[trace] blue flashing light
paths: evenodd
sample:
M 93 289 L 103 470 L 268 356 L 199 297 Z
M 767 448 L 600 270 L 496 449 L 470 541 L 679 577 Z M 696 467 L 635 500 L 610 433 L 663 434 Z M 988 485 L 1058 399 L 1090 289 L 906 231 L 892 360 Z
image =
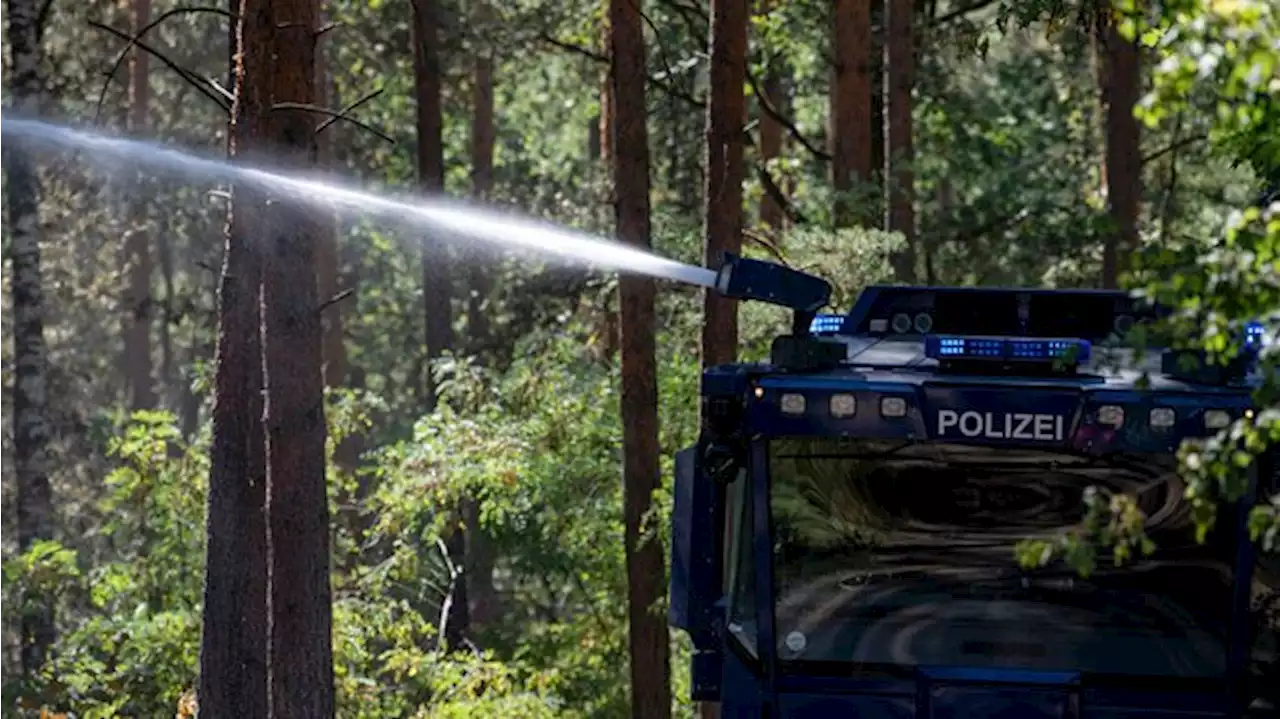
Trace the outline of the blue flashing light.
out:
M 1256 321 L 1246 323 L 1245 330 L 1244 348 L 1248 351 L 1256 351 L 1261 349 L 1264 343 L 1265 333 L 1265 328 L 1262 322 Z
M 1057 360 L 1069 360 L 1076 364 L 1087 362 L 1091 353 L 1091 345 L 1087 340 L 1058 338 L 1051 339 L 951 336 L 929 335 L 925 339 L 925 352 L 927 357 L 938 360 L 967 360 L 1033 362 L 1051 362 Z
M 839 332 L 843 326 L 845 321 L 844 315 L 834 314 L 817 314 L 810 323 L 809 333 L 814 335 L 831 334 L 835 334 Z

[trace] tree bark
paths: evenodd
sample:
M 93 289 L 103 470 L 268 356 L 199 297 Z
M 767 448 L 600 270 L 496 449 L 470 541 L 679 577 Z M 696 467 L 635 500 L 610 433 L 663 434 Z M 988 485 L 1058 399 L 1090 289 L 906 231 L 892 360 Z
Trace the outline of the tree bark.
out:
M 878 208 L 883 208 L 888 197 L 883 194 L 886 179 L 889 175 L 886 158 L 886 112 L 887 76 L 885 64 L 886 49 L 885 4 L 884 0 L 878 0 L 872 3 L 870 14 L 873 31 L 871 38 L 871 55 L 869 59 L 870 87 L 870 121 L 871 131 L 870 164 L 872 181 L 879 190 L 876 200 Z M 875 227 L 884 229 L 886 211 L 867 212 L 869 222 Z
M 415 94 L 417 102 L 417 166 L 419 188 L 427 193 L 442 193 L 444 188 L 443 125 L 441 101 L 441 71 L 439 55 L 439 11 L 435 0 L 411 0 L 413 9 L 413 45 Z M 425 318 L 425 365 L 422 379 L 424 408 L 429 410 L 435 407 L 437 396 L 430 363 L 452 348 L 454 341 L 452 323 L 449 256 L 445 243 L 438 237 L 423 237 L 422 249 L 423 306 Z
M 828 139 L 831 156 L 831 180 L 836 197 L 833 209 L 834 226 L 845 227 L 866 221 L 850 194 L 859 184 L 870 181 L 872 166 L 872 91 L 870 67 L 871 51 L 871 0 L 836 0 L 833 7 L 833 46 L 835 58 L 831 82 Z
M 1120 275 L 1126 271 L 1130 255 L 1139 247 L 1138 222 L 1142 189 L 1142 167 L 1139 124 L 1133 113 L 1141 95 L 1140 51 L 1135 42 L 1125 39 L 1117 28 L 1113 11 L 1107 4 L 1100 12 L 1098 32 L 1103 56 L 1098 63 L 1100 95 L 1106 118 L 1105 182 L 1109 213 L 1113 228 L 1105 235 L 1103 249 L 1102 287 L 1117 288 Z
M 270 715 L 273 719 L 321 719 L 335 715 L 331 637 L 332 615 L 329 573 L 329 515 L 326 491 L 325 440 L 322 363 L 322 336 L 316 280 L 316 244 L 322 231 L 315 211 L 272 200 L 265 208 L 265 251 L 262 288 L 266 444 L 269 581 L 268 667 Z M 255 41 L 245 37 L 245 54 L 262 51 L 272 62 L 265 79 L 271 103 L 264 121 L 264 141 L 278 163 L 299 168 L 313 167 L 317 152 L 314 115 L 304 110 L 276 110 L 276 103 L 315 104 L 315 52 L 318 9 L 315 0 L 260 0 L 269 7 L 269 33 Z
M 12 391 L 13 457 L 16 485 L 19 550 L 26 551 L 37 541 L 52 538 L 54 521 L 52 495 L 48 474 L 48 446 L 51 431 L 47 414 L 48 358 L 44 335 L 44 306 L 41 261 L 39 208 L 41 191 L 38 175 L 25 148 L 13 141 L 3 152 L 4 189 L 9 212 L 14 378 Z M 38 0 L 7 0 L 7 38 L 11 56 L 10 88 L 12 107 L 20 114 L 35 116 L 40 112 L 42 49 Z M 25 610 L 20 621 L 20 655 L 23 674 L 31 678 L 41 668 L 55 639 L 53 604 L 45 597 L 24 597 Z
M 473 74 L 473 109 L 471 143 L 472 177 L 472 193 L 478 201 L 489 201 L 493 186 L 493 153 L 495 140 L 493 59 L 489 48 L 481 48 L 475 55 Z M 466 582 L 472 623 L 478 625 L 494 621 L 497 617 L 499 609 L 493 578 L 495 559 L 492 545 L 480 522 L 480 501 L 469 497 L 463 502 L 463 518 L 465 525 Z M 483 257 L 473 257 L 468 267 L 470 289 L 467 304 L 469 334 L 473 347 L 485 347 L 491 333 L 485 303 L 491 292 L 490 276 Z M 488 4 L 482 2 L 477 5 L 476 17 L 482 27 L 492 19 Z
M 747 3 L 742 0 L 713 0 L 711 7 L 710 34 L 710 89 L 706 119 L 706 187 L 704 201 L 704 261 L 707 267 L 718 267 L 724 252 L 740 252 L 743 222 L 742 187 L 744 168 L 742 139 L 745 110 L 746 53 L 748 17 Z M 704 367 L 732 362 L 736 354 L 738 339 L 737 303 L 707 290 L 704 301 L 705 310 L 702 331 L 702 353 Z
M 655 607 L 665 592 L 665 570 L 661 544 L 645 524 L 659 479 L 655 322 L 655 285 L 648 277 L 624 276 L 619 279 L 621 334 L 621 413 L 623 428 L 623 468 L 625 541 L 629 602 L 629 634 L 632 716 L 638 719 L 666 719 L 670 718 L 669 653 L 667 626 Z M 614 169 L 617 233 L 623 241 L 642 247 L 650 247 L 649 186 L 650 163 L 646 123 L 645 52 L 640 0 L 610 0 L 609 9 L 615 155 Z M 741 111 L 732 116 L 740 123 Z
M 888 131 L 886 141 L 886 154 L 890 169 L 888 180 L 889 196 L 886 224 L 888 230 L 902 233 L 906 239 L 906 247 L 891 259 L 897 279 L 902 282 L 915 282 L 916 241 L 915 233 L 913 156 L 912 93 L 915 75 L 914 33 L 913 28 L 914 0 L 886 0 L 885 11 L 887 18 L 886 59 Z
M 213 427 L 206 530 L 206 567 L 198 702 L 200 719 L 256 719 L 268 716 L 267 637 L 268 576 L 265 449 L 260 300 L 263 259 L 255 232 L 261 226 L 264 198 L 252 187 L 233 187 L 218 300 L 219 321 L 214 384 Z M 265 78 L 270 62 L 261 37 L 271 32 L 266 3 L 242 0 L 237 8 L 232 55 L 235 95 L 231 116 L 228 151 L 231 156 L 252 156 L 264 135 Z M 243 55 L 234 48 L 247 48 Z
M 783 129 L 780 123 L 770 114 L 761 110 L 759 114 L 759 143 L 760 161 L 766 169 L 783 153 Z M 787 72 L 786 59 L 780 54 L 772 59 L 761 88 L 771 105 L 786 114 L 789 108 L 786 95 L 785 78 Z M 771 193 L 763 192 L 759 209 L 759 223 L 775 233 L 782 230 L 785 217 L 783 207 Z M 761 9 L 764 14 L 771 12 L 775 6 L 774 0 L 763 0 Z
M 427 193 L 442 193 L 444 188 L 443 125 L 441 98 L 442 73 L 439 55 L 440 43 L 439 34 L 440 16 L 436 0 L 411 0 L 413 9 L 413 37 L 415 92 L 417 103 L 417 164 L 419 188 Z M 431 364 L 454 346 L 450 284 L 451 276 L 449 251 L 442 238 L 423 238 L 422 269 L 426 351 L 423 384 L 424 409 L 433 410 L 438 399 Z M 469 603 L 466 597 L 466 572 L 457 572 L 448 595 L 449 616 L 444 620 L 444 642 L 449 647 L 458 649 L 470 631 Z M 465 538 L 457 527 L 462 523 L 454 522 L 455 527 L 445 539 L 450 559 L 456 566 L 465 567 Z

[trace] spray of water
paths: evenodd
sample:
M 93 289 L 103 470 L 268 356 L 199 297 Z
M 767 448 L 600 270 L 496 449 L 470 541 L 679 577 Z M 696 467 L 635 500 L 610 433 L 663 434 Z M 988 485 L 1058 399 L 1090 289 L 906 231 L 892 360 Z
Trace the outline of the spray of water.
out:
M 537 220 L 505 214 L 442 199 L 393 199 L 360 189 L 200 157 L 154 143 L 118 138 L 39 121 L 0 117 L 0 134 L 22 138 L 34 144 L 81 151 L 92 163 L 124 163 L 194 179 L 250 184 L 278 196 L 305 203 L 335 207 L 346 214 L 377 217 L 419 227 L 432 227 L 502 248 L 532 251 L 570 263 L 714 288 L 715 273 L 707 268 L 688 265 L 614 241 L 599 238 Z

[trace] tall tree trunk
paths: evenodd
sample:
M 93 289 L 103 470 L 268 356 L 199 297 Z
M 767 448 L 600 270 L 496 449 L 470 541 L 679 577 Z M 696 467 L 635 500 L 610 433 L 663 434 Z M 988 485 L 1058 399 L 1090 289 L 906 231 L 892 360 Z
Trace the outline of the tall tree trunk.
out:
M 260 300 L 263 258 L 256 233 L 261 225 L 264 200 L 256 188 L 233 187 L 218 300 L 218 328 L 212 416 L 213 429 L 206 527 L 206 566 L 198 702 L 200 719 L 260 718 L 268 716 L 267 640 L 268 572 L 266 509 L 266 481 Z M 271 19 L 264 2 L 240 0 L 231 51 L 235 92 L 227 151 L 232 156 L 251 158 L 264 133 L 264 114 L 270 100 L 263 96 L 270 59 L 261 46 L 263 35 L 270 32 Z M 191 421 L 186 415 L 195 405 L 185 405 L 184 422 Z M 236 50 L 242 46 L 250 50 L 241 57 Z
M 655 607 L 665 592 L 663 547 L 645 521 L 650 512 L 654 490 L 660 485 L 659 464 L 655 329 L 655 285 L 651 279 L 624 275 L 619 281 L 621 340 L 621 412 L 623 427 L 623 463 L 625 542 L 629 601 L 629 633 L 632 715 L 637 719 L 666 719 L 670 718 L 669 651 L 667 626 Z M 609 0 L 612 93 L 614 100 L 614 175 L 617 234 L 623 241 L 642 247 L 650 247 L 649 182 L 650 163 L 646 123 L 645 52 L 640 0 Z M 731 116 L 739 123 L 743 114 L 740 110 Z
M 833 217 L 836 227 L 845 227 L 865 221 L 864 213 L 857 212 L 858 204 L 849 196 L 858 184 L 868 182 L 871 176 L 872 151 L 871 75 L 870 71 L 871 45 L 871 0 L 835 0 L 833 7 L 833 46 L 835 58 L 831 82 L 828 139 L 831 156 L 831 181 L 836 194 Z
M 153 310 L 151 283 L 154 268 L 149 244 L 146 193 L 139 185 L 130 194 L 129 219 L 125 242 L 125 254 L 128 267 L 128 288 L 126 294 L 126 324 L 124 336 L 125 361 L 131 393 L 131 409 L 138 410 L 155 408 L 155 400 L 151 337 Z M 149 54 L 135 47 L 130 58 L 130 98 L 129 131 L 137 137 L 145 137 L 148 125 L 149 103 Z M 133 29 L 135 33 L 147 25 L 151 18 L 151 0 L 133 0 Z M 142 184 L 141 175 L 133 177 L 133 183 Z
M 888 176 L 889 196 L 886 225 L 889 230 L 902 233 L 906 239 L 906 247 L 891 259 L 897 279 L 902 282 L 915 281 L 915 253 L 914 176 L 910 165 L 914 161 L 913 149 L 912 95 L 915 73 L 914 33 L 913 28 L 914 0 L 886 0 L 885 12 L 887 17 L 886 56 L 888 130 L 886 142 L 886 153 L 891 171 Z
M 493 153 L 495 138 L 493 61 L 489 48 L 483 48 L 476 52 L 473 79 L 473 111 L 471 140 L 472 190 L 476 200 L 488 201 L 493 187 Z M 499 610 L 493 576 L 495 559 L 492 545 L 480 522 L 480 501 L 474 498 L 468 498 L 464 500 L 463 517 L 466 528 L 466 565 L 465 575 L 472 622 L 478 625 L 493 621 Z M 475 257 L 468 267 L 470 289 L 467 303 L 468 325 L 472 347 L 485 347 L 491 334 L 485 303 L 491 292 L 489 272 L 482 257 Z M 488 4 L 482 2 L 477 5 L 476 16 L 482 27 L 492 19 Z
M 411 0 L 413 9 L 414 75 L 417 106 L 417 164 L 419 188 L 427 193 L 442 193 L 444 188 L 443 123 L 441 100 L 441 71 L 439 55 L 439 13 L 436 0 Z M 425 409 L 435 408 L 436 390 L 429 364 L 453 346 L 449 256 L 446 245 L 438 238 L 424 238 L 422 254 L 423 306 L 425 317 L 426 365 L 423 378 Z
M 871 25 L 873 29 L 871 40 L 871 55 L 869 59 L 870 87 L 871 179 L 880 192 L 876 196 L 877 208 L 883 207 L 886 200 L 884 194 L 885 179 L 889 176 L 886 157 L 886 112 L 887 76 L 885 64 L 886 49 L 885 0 L 873 0 L 871 7 Z M 884 228 L 885 212 L 868 212 L 868 220 L 874 227 Z
M 332 621 L 329 556 L 329 518 L 326 483 L 321 327 L 316 282 L 316 246 L 322 232 L 315 211 L 274 201 L 265 208 L 266 249 L 262 285 L 262 328 L 266 401 L 264 421 L 266 428 L 269 586 L 268 664 L 270 714 L 273 719 L 321 719 L 335 715 L 331 637 Z M 269 34 L 244 41 L 245 54 L 262 52 L 273 61 L 266 78 L 270 101 L 264 124 L 264 144 L 281 163 L 298 168 L 312 167 L 316 160 L 315 118 L 309 111 L 276 109 L 276 103 L 315 103 L 315 52 L 318 11 L 316 0 L 257 0 L 269 7 Z
M 413 37 L 415 92 L 417 103 L 417 163 L 419 188 L 428 193 L 442 193 L 444 188 L 443 125 L 441 98 L 442 75 L 439 54 L 439 9 L 435 0 L 411 0 L 413 9 Z M 431 363 L 454 345 L 450 284 L 451 276 L 448 248 L 439 238 L 424 238 L 421 258 L 425 323 L 426 365 L 423 378 L 425 409 L 434 409 L 437 398 Z M 445 622 L 444 640 L 447 646 L 457 649 L 469 632 L 469 603 L 466 599 L 466 572 L 457 572 L 454 577 L 448 599 L 449 615 Z M 465 566 L 465 538 L 459 527 L 462 522 L 454 522 L 454 528 L 446 539 L 450 560 L 458 567 Z
M 1127 269 L 1129 256 L 1139 247 L 1138 220 L 1142 190 L 1142 166 L 1140 146 L 1140 127 L 1133 113 L 1141 94 L 1140 50 L 1134 41 L 1126 40 L 1119 31 L 1113 9 L 1104 5 L 1098 21 L 1099 45 L 1103 53 L 1098 64 L 1101 101 L 1106 113 L 1106 148 L 1105 171 L 1109 213 L 1114 228 L 1104 236 L 1102 279 L 1103 288 L 1115 288 L 1122 273 Z
M 740 252 L 743 222 L 742 187 L 744 169 L 742 136 L 745 117 L 745 99 L 743 88 L 746 77 L 746 55 L 748 16 L 747 4 L 739 0 L 714 0 L 711 4 L 710 39 L 710 90 L 707 108 L 706 133 L 707 160 L 704 223 L 704 261 L 707 267 L 718 267 L 724 252 Z M 702 352 L 704 367 L 732 362 L 736 355 L 738 340 L 737 303 L 709 290 L 705 294 L 705 310 L 702 331 Z
M 761 110 L 759 114 L 759 149 L 761 162 L 766 169 L 783 154 L 783 127 L 770 113 Z M 771 105 L 782 112 L 786 112 L 789 105 L 786 97 L 785 78 L 786 72 L 785 59 L 780 55 L 774 58 L 764 79 L 762 90 Z M 778 232 L 782 230 L 785 218 L 783 207 L 771 193 L 765 191 L 762 196 L 759 211 L 759 222 L 771 231 Z M 766 2 L 766 13 L 769 6 Z
M 36 541 L 52 538 L 54 522 L 51 491 L 48 475 L 48 447 L 50 428 L 47 413 L 47 350 L 44 335 L 44 307 L 41 262 L 39 205 L 41 190 L 38 176 L 25 148 L 13 141 L 3 153 L 5 193 L 9 214 L 11 277 L 15 377 L 12 390 L 13 456 L 16 484 L 19 549 L 25 551 Z M 8 0 L 7 38 L 11 56 L 11 106 L 19 113 L 35 117 L 40 110 L 42 50 L 41 39 L 42 32 L 39 0 Z M 20 621 L 20 652 L 23 674 L 31 678 L 40 669 L 55 638 L 53 606 L 47 597 L 24 597 L 25 610 Z

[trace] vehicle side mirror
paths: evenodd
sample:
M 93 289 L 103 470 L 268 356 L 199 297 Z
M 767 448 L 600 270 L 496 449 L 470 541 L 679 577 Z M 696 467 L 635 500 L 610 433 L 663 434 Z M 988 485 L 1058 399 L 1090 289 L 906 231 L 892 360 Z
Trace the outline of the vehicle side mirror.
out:
M 696 447 L 690 447 L 675 454 L 675 467 L 670 584 L 669 625 L 688 632 L 693 644 L 693 700 L 698 701 L 717 701 L 719 697 L 720 671 L 719 602 L 722 589 L 720 534 L 723 486 L 702 473 Z

